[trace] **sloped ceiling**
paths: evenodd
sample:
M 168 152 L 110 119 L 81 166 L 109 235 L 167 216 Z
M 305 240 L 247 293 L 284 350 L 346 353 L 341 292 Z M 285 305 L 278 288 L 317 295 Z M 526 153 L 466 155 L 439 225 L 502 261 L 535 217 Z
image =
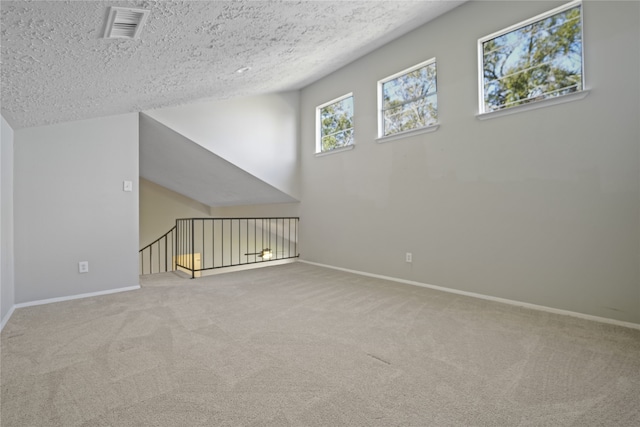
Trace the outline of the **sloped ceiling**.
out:
M 297 200 L 243 170 L 145 114 L 140 114 L 140 176 L 148 180 L 198 201 L 206 205 L 215 207 L 259 204 L 296 202 Z
M 348 63 L 459 5 L 462 1 L 206 1 L 3 1 L 1 5 L 0 37 L 2 61 L 1 86 L 2 115 L 14 129 L 182 105 L 201 100 L 218 100 L 298 89 L 340 68 Z M 102 38 L 109 5 L 150 9 L 150 16 L 138 40 L 108 40 Z M 240 74 L 235 71 L 243 67 L 251 67 L 250 71 Z

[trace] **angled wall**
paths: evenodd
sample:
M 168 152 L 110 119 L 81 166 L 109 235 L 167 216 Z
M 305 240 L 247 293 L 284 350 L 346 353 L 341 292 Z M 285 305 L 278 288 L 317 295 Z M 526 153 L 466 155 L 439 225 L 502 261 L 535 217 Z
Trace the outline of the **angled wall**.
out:
M 592 92 L 583 100 L 483 121 L 475 117 L 478 108 L 477 39 L 563 4 L 559 2 L 479 2 L 463 5 L 302 90 L 301 99 L 301 159 L 302 183 L 301 226 L 302 258 L 308 261 L 623 321 L 640 323 L 640 57 L 640 6 L 639 2 L 584 1 L 584 33 L 586 86 Z M 440 129 L 435 132 L 404 138 L 382 144 L 376 143 L 376 81 L 433 57 L 437 60 Z M 355 96 L 355 150 L 315 158 L 315 107 L 350 91 Z M 413 263 L 405 263 L 405 252 L 413 253 Z
M 219 156 L 208 149 L 143 113 L 140 116 L 140 176 L 148 180 L 210 206 L 231 206 L 255 203 L 289 203 L 297 200 L 278 189 Z
M 299 105 L 299 91 L 212 102 L 201 102 L 178 107 L 147 111 L 143 113 L 230 163 L 290 196 L 290 201 L 299 200 L 298 141 Z M 170 188 L 181 193 L 180 189 Z
M 100 293 L 138 286 L 138 114 L 123 115 L 23 129 L 15 132 L 14 194 L 15 222 L 15 303 L 19 304 L 90 293 Z M 81 275 L 78 271 L 78 261 L 89 261 L 89 272 Z M 133 192 L 123 192 L 123 181 L 133 181 Z

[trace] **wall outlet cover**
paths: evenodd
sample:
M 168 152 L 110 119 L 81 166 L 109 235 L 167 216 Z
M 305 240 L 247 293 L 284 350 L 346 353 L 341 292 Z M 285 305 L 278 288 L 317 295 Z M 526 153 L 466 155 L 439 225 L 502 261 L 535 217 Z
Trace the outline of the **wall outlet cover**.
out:
M 79 273 L 88 273 L 89 269 L 89 265 L 88 261 L 82 261 L 78 263 L 78 267 Z

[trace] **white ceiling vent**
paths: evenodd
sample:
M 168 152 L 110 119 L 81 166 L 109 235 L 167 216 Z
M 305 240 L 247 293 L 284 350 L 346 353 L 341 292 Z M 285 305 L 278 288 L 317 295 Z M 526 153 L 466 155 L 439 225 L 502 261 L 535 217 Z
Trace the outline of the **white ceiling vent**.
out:
M 149 14 L 149 10 L 137 9 L 118 7 L 110 7 L 104 35 L 105 38 L 115 38 L 134 39 L 138 38 Z

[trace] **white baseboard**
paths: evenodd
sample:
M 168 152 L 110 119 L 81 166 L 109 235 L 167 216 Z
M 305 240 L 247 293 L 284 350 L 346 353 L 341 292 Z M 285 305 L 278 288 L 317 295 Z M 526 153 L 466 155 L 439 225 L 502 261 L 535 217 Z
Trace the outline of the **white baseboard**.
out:
M 112 289 L 108 290 L 89 293 L 80 294 L 69 296 L 40 300 L 23 303 L 16 304 L 14 308 L 20 308 L 33 306 L 47 304 L 72 300 L 91 297 L 111 294 L 116 293 L 140 289 L 140 284 L 135 286 Z
M 40 300 L 23 303 L 15 304 L 5 316 L 0 324 L 0 332 L 2 330 L 15 310 L 15 309 L 59 302 L 104 295 L 135 290 L 141 289 L 139 284 L 135 286 L 133 286 L 88 293 L 80 294 L 69 296 Z
M 423 287 L 440 291 L 487 300 L 535 310 L 579 318 L 604 323 L 640 330 L 640 324 L 612 319 L 576 312 L 512 300 L 449 288 L 426 284 L 424 283 L 370 273 L 338 267 L 313 262 L 300 259 L 298 261 L 304 263 L 346 272 L 406 284 Z

